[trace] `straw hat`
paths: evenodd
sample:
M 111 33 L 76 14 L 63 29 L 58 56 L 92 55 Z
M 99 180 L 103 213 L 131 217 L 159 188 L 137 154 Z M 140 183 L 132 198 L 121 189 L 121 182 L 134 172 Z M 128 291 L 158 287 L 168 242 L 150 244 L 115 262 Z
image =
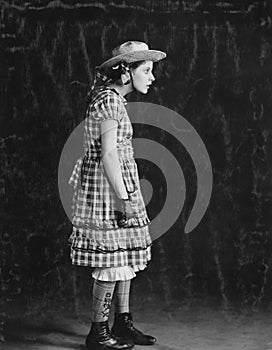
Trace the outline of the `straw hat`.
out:
M 102 69 L 112 67 L 121 62 L 131 63 L 144 60 L 156 62 L 161 60 L 166 57 L 166 53 L 156 50 L 150 50 L 147 44 L 143 42 L 135 41 L 128 41 L 113 49 L 112 53 L 112 57 L 104 62 L 98 67 Z

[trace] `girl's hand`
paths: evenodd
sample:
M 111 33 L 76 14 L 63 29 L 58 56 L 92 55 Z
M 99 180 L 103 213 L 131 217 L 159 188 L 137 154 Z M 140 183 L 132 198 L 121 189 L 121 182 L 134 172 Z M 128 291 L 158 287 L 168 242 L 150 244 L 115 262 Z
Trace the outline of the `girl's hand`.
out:
M 137 219 L 131 203 L 131 201 L 130 199 L 126 199 L 126 200 L 121 199 L 120 211 L 121 213 L 120 219 L 118 221 L 118 226 L 124 228 L 133 227 L 138 226 L 137 221 Z

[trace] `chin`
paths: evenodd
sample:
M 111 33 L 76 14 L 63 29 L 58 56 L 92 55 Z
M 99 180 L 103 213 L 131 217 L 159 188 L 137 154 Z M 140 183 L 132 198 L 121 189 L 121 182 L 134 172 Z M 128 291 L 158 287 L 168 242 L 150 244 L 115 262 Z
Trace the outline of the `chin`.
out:
M 145 89 L 137 89 L 137 93 L 138 92 L 142 94 L 147 94 L 149 89 L 147 88 Z
M 148 93 L 148 89 L 147 89 L 140 91 L 142 94 L 147 94 Z

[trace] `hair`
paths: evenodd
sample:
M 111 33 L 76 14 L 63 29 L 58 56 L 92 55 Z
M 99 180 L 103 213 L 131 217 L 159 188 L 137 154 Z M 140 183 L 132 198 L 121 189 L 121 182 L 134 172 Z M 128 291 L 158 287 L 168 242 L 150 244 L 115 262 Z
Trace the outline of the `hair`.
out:
M 104 72 L 107 77 L 113 81 L 111 82 L 122 84 L 121 79 L 121 75 L 126 73 L 127 71 L 136 69 L 137 68 L 146 61 L 141 60 L 143 61 L 139 61 L 131 63 L 121 62 L 116 66 L 105 69 Z
M 142 61 L 133 62 L 133 63 L 120 62 L 118 65 L 104 69 L 96 69 L 95 75 L 94 78 L 93 83 L 86 97 L 86 102 L 89 104 L 92 100 L 96 93 L 104 88 L 108 85 L 112 83 L 115 83 L 119 85 L 122 85 L 121 75 L 124 74 L 130 70 L 133 70 L 137 68 L 141 65 L 147 61 L 142 60 Z

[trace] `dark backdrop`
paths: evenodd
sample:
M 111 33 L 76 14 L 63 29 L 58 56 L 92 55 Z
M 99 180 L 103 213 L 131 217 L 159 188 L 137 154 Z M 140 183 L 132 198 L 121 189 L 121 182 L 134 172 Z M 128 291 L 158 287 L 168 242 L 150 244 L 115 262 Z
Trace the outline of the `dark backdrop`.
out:
M 158 81 L 147 96 L 130 96 L 131 101 L 141 100 L 163 105 L 180 113 L 193 125 L 205 143 L 211 159 L 214 177 L 213 192 L 207 212 L 198 227 L 189 234 L 183 232 L 196 192 L 196 178 L 193 165 L 186 151 L 162 131 L 150 130 L 148 135 L 170 148 L 182 165 L 187 185 L 187 197 L 181 216 L 172 228 L 153 244 L 153 259 L 149 268 L 134 281 L 133 298 L 149 301 L 158 298 L 168 303 L 173 301 L 212 300 L 226 308 L 234 305 L 256 307 L 269 304 L 272 294 L 271 255 L 271 232 L 272 198 L 271 176 L 272 146 L 271 120 L 272 106 L 271 14 L 269 2 L 257 1 L 116 1 L 67 1 L 19 1 L 1 2 L 0 78 L 1 90 L 0 117 L 1 129 L 0 152 L 1 302 L 3 314 L 10 315 L 19 312 L 33 312 L 70 306 L 77 311 L 83 300 L 89 301 L 89 270 L 71 268 L 67 240 L 72 227 L 64 212 L 58 195 L 57 174 L 60 155 L 67 138 L 74 128 L 84 117 L 85 105 L 84 98 L 93 75 L 92 68 L 108 57 L 113 47 L 128 39 L 143 40 L 153 47 L 166 51 L 169 57 L 154 69 Z M 153 167 L 145 162 L 139 162 L 140 170 L 152 178 Z M 155 210 L 164 203 L 162 197 L 150 211 Z M 134 132 L 142 136 L 147 131 L 138 127 Z M 152 184 L 156 189 L 156 175 Z

